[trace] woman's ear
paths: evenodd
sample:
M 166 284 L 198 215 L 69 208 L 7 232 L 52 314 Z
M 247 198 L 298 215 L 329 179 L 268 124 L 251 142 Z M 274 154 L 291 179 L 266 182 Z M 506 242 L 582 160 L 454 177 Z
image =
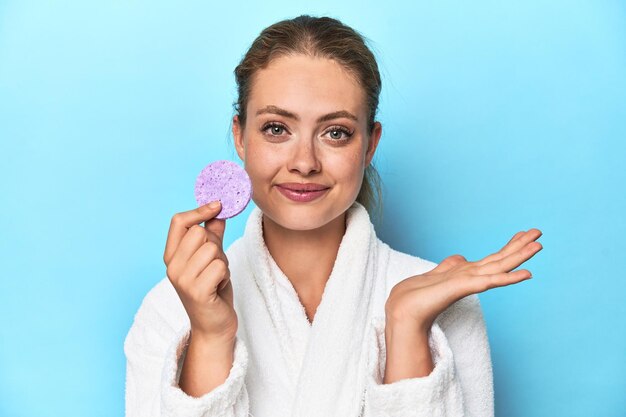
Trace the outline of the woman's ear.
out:
M 242 161 L 245 161 L 245 150 L 243 140 L 243 130 L 240 124 L 239 120 L 238 115 L 234 115 L 232 123 L 232 131 L 235 145 L 237 153 L 239 157 Z
M 368 141 L 368 147 L 366 152 L 365 161 L 365 167 L 369 166 L 372 160 L 382 134 L 382 126 L 380 122 L 375 122 L 373 129 Z

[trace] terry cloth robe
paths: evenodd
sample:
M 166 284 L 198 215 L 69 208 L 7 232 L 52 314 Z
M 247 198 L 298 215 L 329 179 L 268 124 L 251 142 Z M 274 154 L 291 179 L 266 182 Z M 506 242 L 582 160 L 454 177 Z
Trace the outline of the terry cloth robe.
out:
M 382 384 L 385 371 L 385 302 L 394 285 L 406 278 L 427 272 L 435 267 L 435 263 L 394 250 L 377 238 L 366 209 L 356 201 L 347 212 L 346 231 L 339 248 L 337 257 L 312 324 L 291 283 L 273 260 L 263 240 L 262 212 L 256 207 L 250 215 L 243 235 L 227 249 L 234 295 L 234 305 L 239 324 L 234 347 L 234 361 L 229 375 L 223 384 L 198 398 L 189 396 L 177 386 L 190 335 L 189 318 L 168 277 L 163 278 L 144 298 L 125 340 L 124 349 L 127 360 L 126 391 L 126 416 L 131 417 L 147 416 L 276 417 L 378 417 L 493 416 L 493 385 L 489 345 L 478 297 L 473 294 L 454 303 L 437 317 L 429 333 L 429 344 L 435 369 L 427 376 L 403 379 L 390 384 Z

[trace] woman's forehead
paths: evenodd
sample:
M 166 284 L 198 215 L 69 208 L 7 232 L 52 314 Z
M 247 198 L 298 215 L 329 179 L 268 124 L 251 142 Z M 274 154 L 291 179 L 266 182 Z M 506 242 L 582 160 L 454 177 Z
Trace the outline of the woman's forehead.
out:
M 363 88 L 352 74 L 335 61 L 325 58 L 314 58 L 303 55 L 291 55 L 274 59 L 266 68 L 259 70 L 255 73 L 249 98 L 248 108 L 253 111 L 252 115 L 259 109 L 269 106 L 275 106 L 297 114 L 303 113 L 312 117 L 316 114 L 344 110 L 356 115 L 360 119 L 366 108 L 366 96 Z

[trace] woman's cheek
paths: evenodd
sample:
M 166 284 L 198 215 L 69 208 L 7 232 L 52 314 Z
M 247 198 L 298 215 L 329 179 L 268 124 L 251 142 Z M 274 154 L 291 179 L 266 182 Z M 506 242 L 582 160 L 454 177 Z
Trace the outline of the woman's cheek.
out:
M 336 155 L 336 157 L 332 159 L 332 163 L 335 168 L 335 172 L 342 172 L 342 177 L 347 178 L 352 178 L 358 175 L 358 174 L 362 169 L 363 162 L 362 160 L 362 156 L 358 149 L 353 150 L 352 149 L 346 150 L 346 152 L 340 155 Z
M 257 175 L 262 173 L 262 169 L 267 163 L 267 159 L 272 155 L 268 152 L 264 151 L 263 147 L 255 138 L 249 142 L 246 156 L 247 160 L 247 167 L 249 167 L 249 174 L 253 175 Z

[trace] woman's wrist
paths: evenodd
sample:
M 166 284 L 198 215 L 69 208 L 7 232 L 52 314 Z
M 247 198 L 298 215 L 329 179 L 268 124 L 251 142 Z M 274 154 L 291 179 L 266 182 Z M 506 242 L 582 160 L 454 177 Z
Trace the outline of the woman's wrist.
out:
M 212 335 L 207 335 L 192 329 L 190 334 L 189 345 L 194 347 L 197 351 L 215 355 L 223 354 L 234 351 L 233 350 L 235 342 L 235 337 L 228 337 Z
M 429 330 L 424 326 L 418 327 L 392 321 L 388 321 L 385 329 L 386 351 L 386 359 L 385 374 L 383 383 L 388 384 L 403 379 L 429 376 L 434 367 L 429 345 Z
M 198 333 L 192 331 L 187 349 L 185 360 L 184 360 L 179 383 L 180 388 L 189 395 L 195 397 L 199 397 L 209 392 L 219 385 L 223 384 L 229 375 L 234 359 L 234 347 L 235 339 L 210 338 Z

